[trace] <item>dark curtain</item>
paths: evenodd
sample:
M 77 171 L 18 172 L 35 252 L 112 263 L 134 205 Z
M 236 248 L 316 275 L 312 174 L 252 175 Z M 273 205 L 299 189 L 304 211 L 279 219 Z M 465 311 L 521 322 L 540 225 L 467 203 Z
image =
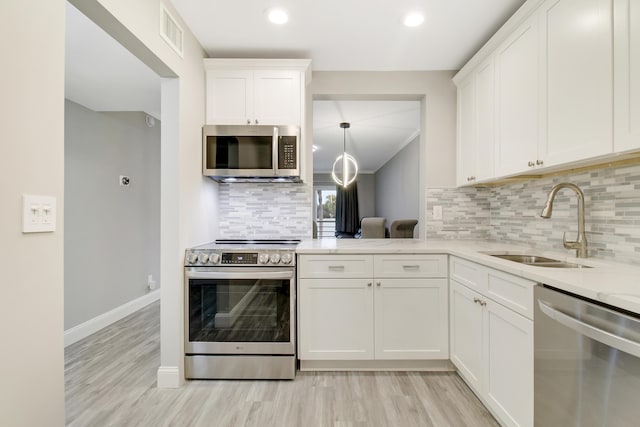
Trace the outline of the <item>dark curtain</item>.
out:
M 353 181 L 346 189 L 341 186 L 337 186 L 336 191 L 336 236 L 338 237 L 346 235 L 354 236 L 359 227 L 359 210 L 358 205 L 357 182 Z

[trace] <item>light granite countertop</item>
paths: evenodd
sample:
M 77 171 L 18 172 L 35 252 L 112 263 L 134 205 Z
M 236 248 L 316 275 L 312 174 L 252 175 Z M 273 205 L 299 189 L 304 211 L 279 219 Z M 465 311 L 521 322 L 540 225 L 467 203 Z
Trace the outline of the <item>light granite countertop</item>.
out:
M 522 245 L 514 245 L 488 241 L 465 241 L 402 239 L 319 239 L 317 240 L 304 240 L 297 248 L 296 252 L 301 255 L 308 254 L 446 254 L 456 256 L 540 283 L 546 284 L 595 300 L 636 313 L 640 315 L 640 267 L 590 258 L 580 260 L 570 255 L 574 251 L 558 252 L 532 249 Z M 531 266 L 490 256 L 483 252 L 503 252 L 540 255 L 568 262 L 585 265 L 593 268 L 550 268 Z

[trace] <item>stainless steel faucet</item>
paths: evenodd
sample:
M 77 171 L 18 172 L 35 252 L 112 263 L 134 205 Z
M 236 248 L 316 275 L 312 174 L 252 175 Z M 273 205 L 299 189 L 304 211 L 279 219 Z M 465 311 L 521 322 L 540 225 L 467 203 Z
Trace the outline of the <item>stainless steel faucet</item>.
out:
M 566 249 L 575 249 L 577 258 L 588 258 L 587 244 L 587 240 L 585 232 L 584 207 L 584 195 L 580 188 L 574 184 L 570 183 L 561 183 L 554 186 L 549 193 L 547 201 L 540 215 L 543 218 L 547 219 L 551 217 L 552 213 L 554 199 L 559 190 L 564 188 L 568 188 L 574 191 L 578 198 L 578 233 L 576 241 L 566 241 L 566 231 L 563 235 L 563 244 Z

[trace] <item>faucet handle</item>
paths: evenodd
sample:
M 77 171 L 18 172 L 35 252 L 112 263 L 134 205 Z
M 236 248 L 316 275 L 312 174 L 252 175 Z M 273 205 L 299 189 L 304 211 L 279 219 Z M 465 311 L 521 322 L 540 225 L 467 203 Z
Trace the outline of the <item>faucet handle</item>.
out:
M 563 235 L 563 246 L 567 249 L 577 249 L 581 246 L 579 240 L 574 241 L 571 241 L 567 240 L 566 236 L 566 232 L 564 232 Z M 578 238 L 579 239 L 579 235 Z

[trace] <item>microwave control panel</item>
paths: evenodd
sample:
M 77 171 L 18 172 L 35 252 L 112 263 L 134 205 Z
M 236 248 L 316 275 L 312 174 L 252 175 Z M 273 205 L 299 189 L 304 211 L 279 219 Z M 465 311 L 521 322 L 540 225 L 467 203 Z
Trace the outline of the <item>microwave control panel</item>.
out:
M 279 136 L 278 153 L 278 169 L 297 169 L 297 141 L 295 136 Z

